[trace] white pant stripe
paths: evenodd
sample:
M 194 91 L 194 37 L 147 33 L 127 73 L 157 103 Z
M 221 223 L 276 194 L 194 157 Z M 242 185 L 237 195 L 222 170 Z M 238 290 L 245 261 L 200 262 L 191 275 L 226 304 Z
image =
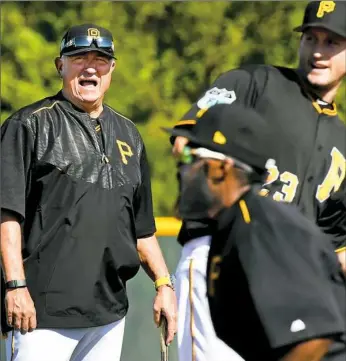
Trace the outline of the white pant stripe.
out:
M 210 236 L 195 239 L 190 241 L 183 247 L 181 257 L 176 272 L 176 290 L 178 302 L 178 331 L 177 338 L 179 361 L 243 361 L 243 359 L 216 337 L 211 320 L 207 296 L 206 271 L 207 262 L 210 245 Z

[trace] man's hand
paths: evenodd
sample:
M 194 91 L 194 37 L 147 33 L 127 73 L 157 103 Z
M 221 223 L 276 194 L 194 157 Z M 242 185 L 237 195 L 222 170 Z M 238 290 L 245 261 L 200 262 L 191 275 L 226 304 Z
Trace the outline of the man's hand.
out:
M 182 154 L 183 150 L 185 146 L 188 142 L 188 139 L 184 137 L 180 136 L 179 136 L 175 138 L 174 144 L 172 150 L 174 156 L 178 156 L 178 155 Z
M 166 345 L 168 345 L 172 342 L 175 335 L 177 331 L 177 304 L 175 292 L 171 288 L 167 286 L 159 286 L 153 305 L 154 321 L 158 328 L 160 323 L 161 316 L 165 317 L 167 321 L 167 332 Z
M 8 325 L 21 332 L 23 335 L 27 332 L 32 332 L 37 326 L 35 305 L 26 287 L 6 291 L 5 304 L 6 308 L 7 320 Z
M 154 321 L 158 328 L 160 325 L 160 320 L 161 316 L 166 317 L 168 330 L 166 342 L 167 345 L 171 343 L 177 330 L 177 302 L 175 294 L 172 288 L 167 285 L 163 285 L 158 287 L 156 296 L 154 300 L 153 308 L 154 314 Z M 163 276 L 167 276 L 169 272 L 165 263 L 162 253 L 155 235 L 144 238 L 139 238 L 137 241 L 137 248 L 141 263 L 143 268 L 152 280 L 153 282 Z

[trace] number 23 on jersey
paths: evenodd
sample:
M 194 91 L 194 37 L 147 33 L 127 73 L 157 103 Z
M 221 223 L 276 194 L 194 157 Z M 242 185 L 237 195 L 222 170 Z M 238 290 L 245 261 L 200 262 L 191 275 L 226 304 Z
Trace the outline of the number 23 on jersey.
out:
M 331 193 L 337 191 L 345 178 L 346 172 L 346 160 L 342 153 L 335 147 L 331 150 L 331 163 L 328 171 L 322 183 L 317 187 L 316 196 L 317 200 L 321 203 L 328 199 Z M 281 191 L 276 191 L 273 195 L 273 200 L 279 201 L 292 202 L 296 194 L 299 183 L 298 177 L 294 174 L 286 171 L 280 174 L 279 169 L 275 166 L 268 170 L 269 174 L 266 182 L 260 193 L 262 196 L 266 196 L 270 192 L 264 187 L 278 180 L 285 184 L 282 187 Z

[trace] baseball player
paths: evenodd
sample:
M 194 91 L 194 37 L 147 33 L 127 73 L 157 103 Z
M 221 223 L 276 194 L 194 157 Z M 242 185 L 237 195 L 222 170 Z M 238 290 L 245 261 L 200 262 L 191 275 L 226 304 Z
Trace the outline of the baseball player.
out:
M 186 192 L 181 193 L 182 201 L 201 200 L 206 204 L 209 217 L 216 220 L 212 228 L 212 238 L 207 269 L 208 296 L 212 320 L 217 335 L 247 361 L 293 361 L 346 360 L 346 308 L 346 279 L 334 250 L 327 238 L 315 224 L 302 215 L 295 206 L 275 201 L 268 197 L 261 197 L 258 193 L 258 186 L 266 175 L 266 168 L 274 166 L 269 145 L 274 141 L 273 130 L 255 110 L 238 105 L 215 105 L 205 112 L 191 131 L 178 128 L 169 131 L 173 134 L 186 136 L 190 142 L 182 161 L 187 167 L 183 177 Z M 218 358 L 218 354 L 214 354 L 209 359 Z
M 222 74 L 198 100 L 175 127 L 179 129 L 188 129 L 193 127 L 199 117 L 212 106 L 216 104 L 242 104 L 255 109 L 270 123 L 276 141 L 273 145 L 262 144 L 276 161 L 276 165 L 269 169 L 269 177 L 261 193 L 275 200 L 296 204 L 304 215 L 317 224 L 328 235 L 346 271 L 346 216 L 345 187 L 341 186 L 345 182 L 346 164 L 346 131 L 344 123 L 338 118 L 336 105 L 333 100 L 346 73 L 346 2 L 320 1 L 308 3 L 302 25 L 294 30 L 302 32 L 299 50 L 299 65 L 297 69 L 264 65 L 248 65 Z M 203 208 L 202 200 L 184 198 L 180 197 L 177 204 L 184 222 L 178 238 L 179 243 L 183 245 L 182 254 L 176 272 L 176 284 L 179 314 L 178 327 L 178 338 L 179 356 L 181 361 L 205 361 L 212 344 L 213 333 L 204 288 L 206 264 L 210 245 L 210 236 L 212 224 Z M 187 138 L 174 136 L 170 139 L 174 143 L 173 152 L 178 155 L 183 153 Z M 180 165 L 178 175 L 180 180 L 184 177 L 185 165 Z M 180 181 L 180 193 L 184 192 L 185 185 Z M 228 360 L 240 360 L 240 358 L 228 356 Z
M 135 276 L 141 265 L 153 281 L 156 291 L 153 306 L 154 321 L 158 326 L 163 315 L 167 322 L 167 345 L 173 340 L 176 327 L 176 302 L 173 287 L 167 267 L 155 235 L 156 228 L 153 213 L 149 167 L 144 143 L 135 125 L 128 119 L 104 103 L 104 97 L 111 84 L 112 74 L 116 66 L 113 36 L 109 30 L 94 24 L 81 24 L 70 27 L 62 38 L 59 57 L 55 59 L 56 68 L 62 79 L 62 89 L 56 94 L 19 109 L 6 120 L 1 128 L 1 245 L 1 331 L 5 335 L 8 361 L 119 361 L 129 303 L 126 287 L 127 281 Z

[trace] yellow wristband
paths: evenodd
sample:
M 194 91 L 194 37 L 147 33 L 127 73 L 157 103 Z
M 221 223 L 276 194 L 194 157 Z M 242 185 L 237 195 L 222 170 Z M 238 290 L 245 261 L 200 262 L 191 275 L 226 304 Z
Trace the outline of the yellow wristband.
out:
M 171 280 L 169 276 L 165 276 L 158 278 L 154 283 L 155 285 L 155 289 L 159 289 L 157 288 L 164 285 L 167 285 L 171 287 L 172 285 Z
M 336 253 L 340 253 L 341 252 L 346 251 L 346 247 L 342 247 L 340 248 L 335 250 Z

